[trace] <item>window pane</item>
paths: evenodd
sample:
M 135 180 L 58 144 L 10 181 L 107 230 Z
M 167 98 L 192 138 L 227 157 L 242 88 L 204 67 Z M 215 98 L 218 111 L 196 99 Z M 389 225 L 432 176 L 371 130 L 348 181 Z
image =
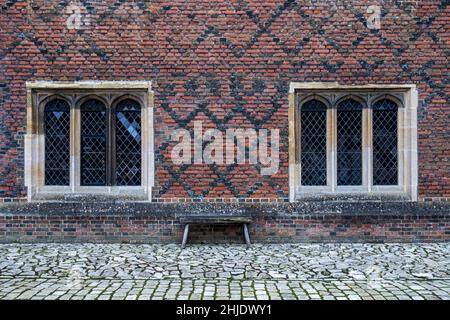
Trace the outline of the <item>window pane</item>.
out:
M 44 114 L 45 146 L 45 185 L 69 185 L 70 177 L 70 106 L 63 100 L 58 99 L 50 101 L 45 107 Z
M 326 105 L 317 100 L 312 100 L 307 102 L 302 106 L 301 113 L 301 176 L 302 185 L 326 185 L 327 181 L 326 150 Z
M 85 102 L 81 107 L 81 185 L 88 186 L 106 186 L 106 171 L 107 147 L 107 120 L 106 109 L 103 103 L 97 100 L 92 99 Z
M 362 106 L 359 102 L 352 100 L 345 100 L 338 105 L 337 110 L 337 185 L 362 185 Z
M 118 103 L 116 111 L 116 185 L 141 185 L 141 109 L 139 104 L 131 99 L 127 99 Z
M 397 144 L 397 105 L 392 101 L 385 99 L 374 104 L 373 109 L 373 175 L 374 185 L 398 185 L 398 167 L 397 163 L 398 159 Z

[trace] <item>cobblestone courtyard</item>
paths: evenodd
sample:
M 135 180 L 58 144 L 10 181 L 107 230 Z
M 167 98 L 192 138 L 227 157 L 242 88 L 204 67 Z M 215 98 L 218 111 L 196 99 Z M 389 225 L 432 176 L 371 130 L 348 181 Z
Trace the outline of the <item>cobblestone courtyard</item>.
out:
M 249 250 L 242 245 L 192 245 L 182 251 L 177 245 L 74 244 L 0 244 L 0 299 L 421 299 L 441 299 L 450 300 L 450 243 L 418 244 L 355 244 L 294 244 L 270 245 L 254 244 Z

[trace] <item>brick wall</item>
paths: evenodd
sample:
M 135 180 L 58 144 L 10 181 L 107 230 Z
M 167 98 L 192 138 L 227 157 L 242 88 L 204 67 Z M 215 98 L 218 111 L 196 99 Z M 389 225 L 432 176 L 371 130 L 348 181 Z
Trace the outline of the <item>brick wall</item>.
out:
M 343 84 L 416 83 L 419 90 L 419 193 L 422 198 L 438 199 L 450 197 L 449 126 L 449 103 L 448 62 L 450 6 L 447 1 L 436 0 L 406 1 L 389 0 L 377 1 L 305 1 L 283 0 L 261 1 L 180 1 L 104 1 L 82 0 L 71 3 L 79 5 L 82 16 L 80 29 L 67 29 L 69 1 L 29 1 L 1 0 L 0 9 L 0 198 L 8 201 L 27 197 L 24 185 L 23 138 L 26 123 L 25 80 L 152 80 L 155 93 L 155 123 L 156 177 L 155 198 L 286 198 L 288 194 L 288 133 L 287 94 L 289 82 L 337 81 Z M 281 139 L 280 171 L 272 176 L 262 176 L 254 165 L 224 166 L 199 165 L 175 166 L 168 157 L 174 144 L 168 137 L 174 128 L 192 128 L 194 120 L 202 120 L 206 128 L 279 128 Z M 367 7 L 372 4 L 382 6 L 381 29 L 369 29 Z
M 450 241 L 450 220 L 448 215 L 429 217 L 423 217 L 407 215 L 403 216 L 356 216 L 294 215 L 283 217 L 274 217 L 260 216 L 249 226 L 251 241 L 261 243 L 288 242 L 340 242 L 353 241 L 376 242 L 419 242 Z M 183 227 L 175 217 L 137 216 L 131 216 L 124 214 L 119 216 L 73 216 L 41 215 L 37 216 L 19 215 L 12 217 L 0 216 L 0 242 L 111 242 L 134 243 L 181 243 Z M 220 225 L 195 225 L 190 228 L 189 243 L 244 243 L 241 226 Z
M 0 206 L 0 242 L 122 242 L 145 243 L 180 243 L 184 226 L 180 222 L 181 217 L 194 214 L 205 215 L 217 213 L 240 215 L 251 217 L 253 221 L 249 226 L 251 241 L 264 243 L 283 242 L 326 242 L 341 241 L 388 242 L 426 242 L 450 240 L 450 205 L 447 201 L 438 204 L 426 203 L 388 203 L 384 202 L 362 203 L 328 203 L 313 202 L 293 204 L 164 204 L 139 203 L 117 204 L 113 206 L 105 203 L 89 204 L 72 203 L 22 204 Z M 227 242 L 244 243 L 241 226 L 212 225 L 191 225 L 189 240 L 192 244 L 202 242 L 209 243 Z

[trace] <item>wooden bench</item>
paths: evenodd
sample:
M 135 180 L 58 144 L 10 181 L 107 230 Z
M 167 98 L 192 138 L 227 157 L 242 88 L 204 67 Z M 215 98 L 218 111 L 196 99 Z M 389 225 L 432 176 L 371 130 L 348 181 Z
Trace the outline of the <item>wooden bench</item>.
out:
M 181 248 L 185 248 L 188 239 L 189 231 L 189 225 L 192 224 L 243 224 L 243 233 L 246 244 L 248 248 L 250 245 L 250 239 L 248 229 L 248 225 L 252 222 L 251 218 L 243 216 L 225 216 L 186 216 L 180 217 L 180 223 L 184 224 L 184 231 Z

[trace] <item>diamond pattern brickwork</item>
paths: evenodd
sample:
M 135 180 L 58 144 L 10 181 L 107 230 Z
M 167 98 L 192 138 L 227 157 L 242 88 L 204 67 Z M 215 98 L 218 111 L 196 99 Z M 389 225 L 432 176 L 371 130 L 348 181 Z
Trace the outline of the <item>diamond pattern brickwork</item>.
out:
M 407 0 L 387 0 L 381 2 L 382 16 L 380 29 L 368 28 L 367 0 L 330 1 L 274 0 L 205 1 L 163 0 L 147 1 L 79 0 L 83 20 L 80 29 L 67 29 L 69 1 L 28 1 L 10 0 L 0 2 L 0 144 L 0 198 L 25 197 L 23 139 L 26 126 L 26 103 L 25 80 L 152 80 L 155 94 L 155 177 L 154 198 L 175 197 L 181 194 L 194 198 L 227 196 L 240 197 L 286 198 L 288 193 L 288 88 L 290 82 L 338 82 L 342 84 L 417 83 L 420 95 L 419 116 L 419 156 L 419 193 L 432 197 L 450 197 L 450 180 L 445 178 L 450 170 L 448 159 L 448 143 L 449 87 L 445 75 L 448 70 L 449 23 L 450 9 L 448 1 L 436 0 L 415 1 L 411 6 Z M 280 129 L 280 170 L 272 176 L 262 176 L 256 165 L 235 166 L 191 165 L 175 166 L 171 160 L 169 151 L 175 144 L 169 137 L 176 128 L 190 128 L 194 119 L 204 121 L 204 126 L 223 130 L 242 127 Z M 186 173 L 196 171 L 196 179 L 185 179 Z

